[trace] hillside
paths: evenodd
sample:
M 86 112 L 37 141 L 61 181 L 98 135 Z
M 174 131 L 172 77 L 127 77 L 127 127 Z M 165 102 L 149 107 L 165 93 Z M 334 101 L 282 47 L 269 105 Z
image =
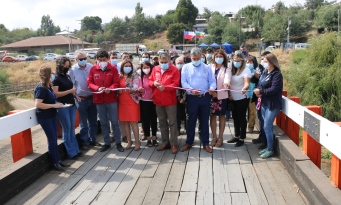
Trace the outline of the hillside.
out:
M 157 33 L 151 36 L 150 37 L 143 40 L 142 43 L 147 46 L 148 50 L 158 50 L 162 48 L 169 49 L 170 49 L 171 45 L 168 41 L 167 38 L 167 31 L 165 31 L 161 33 Z

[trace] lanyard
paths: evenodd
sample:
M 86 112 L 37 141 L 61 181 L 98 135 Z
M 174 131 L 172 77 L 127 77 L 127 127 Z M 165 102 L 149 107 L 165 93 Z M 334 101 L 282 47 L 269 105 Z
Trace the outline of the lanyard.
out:
M 46 89 L 50 92 L 54 99 L 54 103 L 56 103 L 56 95 L 55 97 L 54 91 L 53 93 L 50 89 L 52 88 L 48 88 Z

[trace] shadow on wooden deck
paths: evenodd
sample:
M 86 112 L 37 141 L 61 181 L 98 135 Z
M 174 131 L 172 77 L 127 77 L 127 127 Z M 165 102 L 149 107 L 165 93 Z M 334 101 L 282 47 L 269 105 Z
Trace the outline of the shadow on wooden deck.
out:
M 64 172 L 53 171 L 43 176 L 29 187 L 10 200 L 7 204 L 111 204 L 119 205 L 130 204 L 134 205 L 143 204 L 149 205 L 158 204 L 202 204 L 206 205 L 217 204 L 306 204 L 306 201 L 285 168 L 276 156 L 266 160 L 260 159 L 257 146 L 251 143 L 251 139 L 258 137 L 258 134 L 248 134 L 245 146 L 236 148 L 231 144 L 226 144 L 226 140 L 230 138 L 233 131 L 233 121 L 228 121 L 225 131 L 223 147 L 215 148 L 212 155 L 200 148 L 200 140 L 196 138 L 193 148 L 186 152 L 180 152 L 173 156 L 170 150 L 158 152 L 155 148 L 143 147 L 140 151 L 126 150 L 122 153 L 117 151 L 115 147 L 104 153 L 99 152 L 97 147 L 86 152 L 85 156 L 76 161 L 68 160 L 73 165 Z M 180 147 L 185 144 L 186 135 L 179 136 Z

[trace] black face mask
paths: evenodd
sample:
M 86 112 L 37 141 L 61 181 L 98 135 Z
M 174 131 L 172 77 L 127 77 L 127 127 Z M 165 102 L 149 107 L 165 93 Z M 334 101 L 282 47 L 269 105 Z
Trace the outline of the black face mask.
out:
M 159 64 L 159 62 L 154 62 L 153 64 L 154 66 L 158 66 Z
M 185 59 L 184 57 L 184 63 L 190 63 L 192 61 L 190 57 L 186 57 Z
M 69 70 L 69 68 L 64 67 L 63 70 L 64 75 L 66 75 Z

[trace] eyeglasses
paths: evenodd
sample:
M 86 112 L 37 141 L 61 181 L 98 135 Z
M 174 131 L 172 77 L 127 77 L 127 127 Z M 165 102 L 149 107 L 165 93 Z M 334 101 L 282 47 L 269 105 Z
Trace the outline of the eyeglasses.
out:
M 79 58 L 81 59 L 77 59 L 80 61 L 86 60 L 88 58 Z

